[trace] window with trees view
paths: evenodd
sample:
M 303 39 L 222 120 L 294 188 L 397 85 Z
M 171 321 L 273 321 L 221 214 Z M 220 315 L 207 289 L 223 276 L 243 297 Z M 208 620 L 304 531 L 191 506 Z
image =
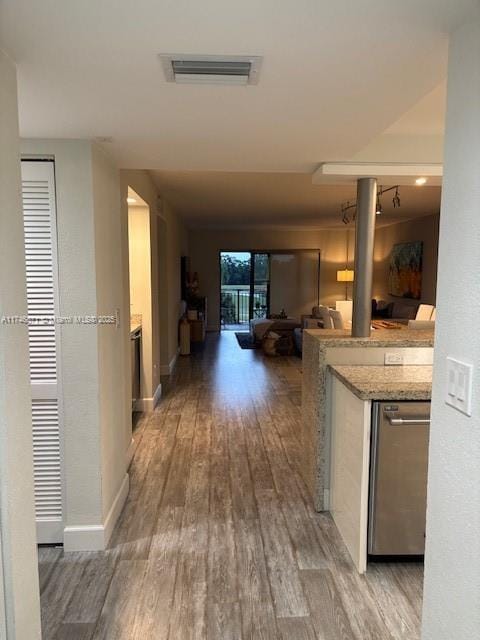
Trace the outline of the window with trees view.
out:
M 266 317 L 268 310 L 269 269 L 269 255 L 265 253 L 239 252 L 221 252 L 220 257 L 221 279 L 221 323 L 223 328 L 236 328 L 240 325 L 248 325 L 249 319 Z

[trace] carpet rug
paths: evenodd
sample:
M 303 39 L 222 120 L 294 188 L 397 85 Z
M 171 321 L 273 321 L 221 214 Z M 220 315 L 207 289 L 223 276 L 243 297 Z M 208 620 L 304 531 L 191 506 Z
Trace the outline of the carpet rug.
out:
M 252 339 L 251 334 L 244 332 L 235 332 L 236 337 L 239 345 L 242 349 L 254 349 L 259 348 Z

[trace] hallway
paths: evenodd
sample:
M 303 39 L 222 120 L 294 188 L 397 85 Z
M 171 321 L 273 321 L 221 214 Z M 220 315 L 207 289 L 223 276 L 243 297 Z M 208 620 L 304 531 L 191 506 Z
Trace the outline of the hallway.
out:
M 137 448 L 130 470 L 130 495 L 106 553 L 75 553 L 64 556 L 61 549 L 40 548 L 39 562 L 44 640 L 137 640 L 230 639 L 299 640 L 319 638 L 327 640 L 419 639 L 423 568 L 417 564 L 372 564 L 364 577 L 357 574 L 328 514 L 315 514 L 297 469 L 301 392 L 301 361 L 298 357 L 267 359 L 258 351 L 240 349 L 232 331 L 208 336 L 205 349 L 180 360 L 156 412 L 141 421 L 136 432 Z

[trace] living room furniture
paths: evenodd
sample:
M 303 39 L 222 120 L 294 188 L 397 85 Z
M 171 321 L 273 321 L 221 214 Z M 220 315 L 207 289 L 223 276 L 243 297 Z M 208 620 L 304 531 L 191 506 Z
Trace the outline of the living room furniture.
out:
M 417 311 L 415 318 L 416 321 L 430 321 L 431 319 L 432 313 L 434 313 L 435 309 L 434 305 L 424 304 L 420 304 Z
M 389 302 L 373 299 L 372 302 L 372 319 L 382 319 L 391 320 L 407 324 L 409 319 L 415 319 L 419 304 L 414 302 L 410 303 L 402 301 Z
M 344 324 L 343 317 L 340 311 L 332 309 L 329 309 L 329 314 L 333 324 L 333 328 L 336 329 L 344 329 Z
M 195 343 L 199 343 L 204 342 L 205 338 L 206 331 L 205 326 L 205 321 L 202 319 L 198 319 L 194 320 L 189 320 L 190 330 L 190 342 Z
M 418 320 L 408 320 L 408 329 L 419 330 L 435 330 L 435 322 L 430 320 Z
M 330 329 L 339 328 L 343 329 L 346 325 L 343 320 L 342 314 L 339 311 L 331 309 L 323 305 L 319 305 L 312 308 L 312 315 L 302 317 L 302 326 L 294 330 L 294 338 L 297 349 L 302 354 L 303 344 L 303 333 L 304 329 Z M 335 319 L 331 316 L 332 312 L 334 313 Z M 337 327 L 333 326 L 335 321 L 337 323 Z
M 343 318 L 344 325 L 352 321 L 353 307 L 353 300 L 338 300 L 335 304 L 335 309 L 341 313 Z
M 294 329 L 301 327 L 301 323 L 297 320 L 293 318 L 275 319 L 262 318 L 260 319 L 254 319 L 250 321 L 250 333 L 254 342 L 261 342 L 261 341 L 268 331 L 284 332 L 289 331 L 293 334 Z

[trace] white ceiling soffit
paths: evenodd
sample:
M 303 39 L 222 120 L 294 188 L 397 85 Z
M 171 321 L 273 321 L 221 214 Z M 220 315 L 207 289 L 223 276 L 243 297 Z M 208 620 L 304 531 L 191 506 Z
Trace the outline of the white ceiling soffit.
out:
M 415 186 L 417 179 L 424 178 L 429 186 L 437 186 L 442 185 L 443 165 L 436 163 L 421 164 L 407 163 L 402 164 L 392 163 L 360 163 L 332 162 L 330 163 L 322 163 L 312 175 L 312 183 L 316 185 L 325 184 L 354 184 L 358 178 L 367 177 L 375 177 L 384 184 L 393 184 Z
M 349 160 L 442 82 L 445 77 L 449 31 L 464 19 L 474 0 L 365 0 L 356 3 L 351 0 L 297 0 L 293 2 L 246 0 L 234 3 L 223 0 L 156 2 L 149 0 L 124 1 L 82 2 L 51 0 L 0 0 L 0 42 L 17 66 L 21 137 L 64 138 L 112 138 L 104 147 L 121 168 L 169 170 L 299 172 L 311 174 L 321 160 Z M 180 84 L 165 82 L 158 54 L 164 52 L 181 52 L 198 55 L 217 53 L 228 55 L 254 54 L 263 56 L 260 82 L 255 86 Z

